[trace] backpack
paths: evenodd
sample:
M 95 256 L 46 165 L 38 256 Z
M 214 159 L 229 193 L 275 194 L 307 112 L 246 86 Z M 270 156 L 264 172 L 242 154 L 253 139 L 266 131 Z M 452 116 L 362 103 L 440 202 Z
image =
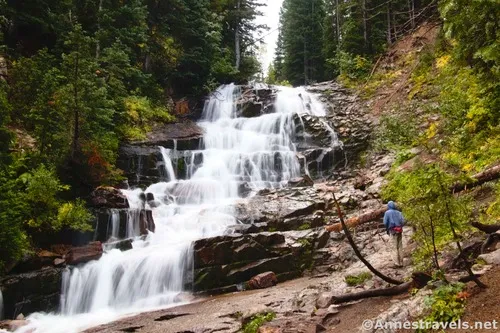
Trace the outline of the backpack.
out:
M 402 226 L 396 226 L 392 228 L 392 231 L 397 234 L 402 233 L 403 229 Z

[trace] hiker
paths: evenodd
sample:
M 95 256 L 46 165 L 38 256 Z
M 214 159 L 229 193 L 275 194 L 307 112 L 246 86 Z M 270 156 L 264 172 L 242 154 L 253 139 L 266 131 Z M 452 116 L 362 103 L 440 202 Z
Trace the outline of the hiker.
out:
M 396 204 L 392 201 L 388 201 L 388 209 L 384 215 L 384 225 L 388 234 L 391 235 L 395 249 L 394 250 L 394 261 L 396 267 L 403 267 L 402 239 L 403 225 L 406 223 L 401 212 L 396 209 Z

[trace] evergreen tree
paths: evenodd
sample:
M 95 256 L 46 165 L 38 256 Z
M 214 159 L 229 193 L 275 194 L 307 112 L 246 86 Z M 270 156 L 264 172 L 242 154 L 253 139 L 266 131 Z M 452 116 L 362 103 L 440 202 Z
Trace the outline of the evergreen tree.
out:
M 285 78 L 289 80 L 293 85 L 306 84 L 324 79 L 323 71 L 324 69 L 324 59 L 322 55 L 323 43 L 323 30 L 322 25 L 325 15 L 323 1 L 319 0 L 285 0 L 283 5 L 282 18 L 283 47 L 284 53 L 283 70 Z

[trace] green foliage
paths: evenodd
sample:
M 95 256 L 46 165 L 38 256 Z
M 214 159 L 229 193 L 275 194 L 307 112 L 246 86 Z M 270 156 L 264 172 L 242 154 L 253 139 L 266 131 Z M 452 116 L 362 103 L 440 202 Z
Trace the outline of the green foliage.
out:
M 246 333 L 257 333 L 259 329 L 259 327 L 263 325 L 265 323 L 273 320 L 276 316 L 277 315 L 273 312 L 268 312 L 266 313 L 257 315 L 251 318 L 251 319 L 243 328 L 243 332 Z
M 500 183 L 497 183 L 495 187 L 495 200 L 489 204 L 488 208 L 487 208 L 485 213 L 484 222 L 489 223 L 487 222 L 494 223 L 500 221 Z
M 145 134 L 150 131 L 152 126 L 157 122 L 165 123 L 174 121 L 175 119 L 165 107 L 152 105 L 151 101 L 147 97 L 130 96 L 125 99 L 126 118 L 125 123 L 122 125 L 121 130 L 125 138 L 132 140 L 136 140 L 145 139 Z
M 1 165 L 0 170 L 0 227 L 2 231 L 0 234 L 0 276 L 3 272 L 6 264 L 18 259 L 23 255 L 23 251 L 28 248 L 29 243 L 24 228 L 24 216 L 27 206 L 22 197 L 18 195 L 18 187 L 16 179 L 15 166 L 6 167 Z
M 351 286 L 357 286 L 362 284 L 366 281 L 372 278 L 372 274 L 368 272 L 363 272 L 357 275 L 349 275 L 345 276 L 345 280 L 348 285 Z
M 454 240 L 450 227 L 450 223 L 459 235 L 469 229 L 468 220 L 472 210 L 470 198 L 466 196 L 456 197 L 449 190 L 450 186 L 455 182 L 456 178 L 446 173 L 437 164 L 421 165 L 417 164 L 413 170 L 406 172 L 391 172 L 388 177 L 389 183 L 383 188 L 382 197 L 386 200 L 394 200 L 401 204 L 406 219 L 412 222 L 416 229 L 413 237 L 420 245 L 413 254 L 417 266 L 424 269 L 431 268 L 432 264 L 437 265 L 432 261 L 434 254 L 434 245 L 439 252 L 450 242 Z
M 381 116 L 379 126 L 376 131 L 375 136 L 374 149 L 381 151 L 385 150 L 394 151 L 398 151 L 413 146 L 418 137 L 417 125 L 417 121 L 414 116 L 411 116 L 409 112 L 404 112 L 400 109 L 399 112 Z
M 341 79 L 346 80 L 358 80 L 366 77 L 370 72 L 372 65 L 370 61 L 364 57 L 359 55 L 355 55 L 347 52 L 341 51 L 338 55 L 337 61 L 339 70 L 341 75 Z
M 78 199 L 74 202 L 70 202 L 64 203 L 58 208 L 57 219 L 53 223 L 53 229 L 57 230 L 63 228 L 61 227 L 66 226 L 71 229 L 81 231 L 91 231 L 92 229 L 90 223 L 94 217 L 85 206 L 85 203 L 80 199 Z
M 471 66 L 474 65 L 480 66 L 485 71 L 492 75 L 496 76 L 497 80 L 500 74 L 500 31 L 499 27 L 500 17 L 500 9 L 496 1 L 488 0 L 477 0 L 473 1 L 463 0 L 444 0 L 439 2 L 441 15 L 444 20 L 444 27 L 447 37 L 456 41 L 456 45 L 454 49 L 459 59 Z
M 430 309 L 430 313 L 424 318 L 424 322 L 433 323 L 437 322 L 442 323 L 448 323 L 458 321 L 464 313 L 466 300 L 464 296 L 461 293 L 464 288 L 464 284 L 460 283 L 455 283 L 453 284 L 445 284 L 435 289 L 431 296 L 427 296 L 424 301 L 426 306 Z
M 300 225 L 298 229 L 299 230 L 306 230 L 311 229 L 311 227 L 310 223 L 305 223 L 301 225 Z
M 61 230 L 67 228 L 79 231 L 90 231 L 90 222 L 94 216 L 85 208 L 84 202 L 79 199 L 73 202 L 65 202 L 60 199 L 60 195 L 69 189 L 68 185 L 63 185 L 56 176 L 54 171 L 42 165 L 33 170 L 26 171 L 25 160 L 17 157 L 10 166 L 0 168 L 0 223 L 2 230 L 0 237 L 0 249 L 2 254 L 0 258 L 0 273 L 5 264 L 19 259 L 30 247 L 30 243 L 47 235 Z
M 83 231 L 87 231 L 91 229 L 89 223 L 93 216 L 86 210 L 82 201 L 78 200 L 73 203 L 69 202 L 63 203 L 57 198 L 61 192 L 69 190 L 69 186 L 61 184 L 54 171 L 47 168 L 42 164 L 36 169 L 30 172 L 22 174 L 18 179 L 25 187 L 24 192 L 19 194 L 24 200 L 28 208 L 28 212 L 25 212 L 27 220 L 27 226 L 40 232 L 53 230 L 58 231 L 65 227 L 76 230 Z
M 3 164 L 8 163 L 10 159 L 9 152 L 12 136 L 10 132 L 6 126 L 7 126 L 10 120 L 10 115 L 11 107 L 7 99 L 6 86 L 2 80 L 0 80 L 0 169 Z

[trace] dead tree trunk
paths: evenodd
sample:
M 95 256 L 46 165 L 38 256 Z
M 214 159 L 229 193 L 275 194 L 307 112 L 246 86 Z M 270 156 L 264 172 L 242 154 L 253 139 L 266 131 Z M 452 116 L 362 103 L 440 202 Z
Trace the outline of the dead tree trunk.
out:
M 355 217 L 350 218 L 345 221 L 345 224 L 350 228 L 366 223 L 377 220 L 383 217 L 385 212 L 387 209 L 386 207 L 380 208 Z M 333 231 L 340 232 L 342 229 L 342 224 L 337 222 L 336 224 L 330 225 L 325 227 L 327 231 L 331 232 Z
M 475 175 L 473 175 L 469 181 L 455 183 L 451 188 L 452 193 L 460 192 L 467 189 L 478 186 L 490 181 L 500 178 L 500 164 L 495 166 L 494 166 L 483 171 Z
M 500 230 L 500 224 L 486 225 L 479 222 L 472 222 L 471 225 L 483 232 L 490 234 L 495 233 Z
M 339 204 L 336 198 L 334 193 L 332 193 L 335 204 L 336 205 L 337 213 L 341 222 L 342 227 L 345 234 L 353 250 L 360 261 L 364 263 L 367 268 L 374 274 L 386 282 L 392 284 L 399 285 L 403 283 L 402 281 L 396 280 L 389 277 L 383 274 L 377 270 L 364 258 L 353 239 L 351 234 L 345 223 L 341 209 Z
M 333 304 L 338 304 L 367 298 L 385 296 L 392 296 L 402 294 L 411 290 L 409 289 L 416 288 L 420 289 L 426 286 L 428 282 L 432 280 L 431 276 L 427 274 L 419 272 L 415 272 L 412 277 L 412 280 L 392 287 L 381 289 L 375 289 L 367 290 L 355 293 L 347 294 L 342 295 L 333 297 Z

